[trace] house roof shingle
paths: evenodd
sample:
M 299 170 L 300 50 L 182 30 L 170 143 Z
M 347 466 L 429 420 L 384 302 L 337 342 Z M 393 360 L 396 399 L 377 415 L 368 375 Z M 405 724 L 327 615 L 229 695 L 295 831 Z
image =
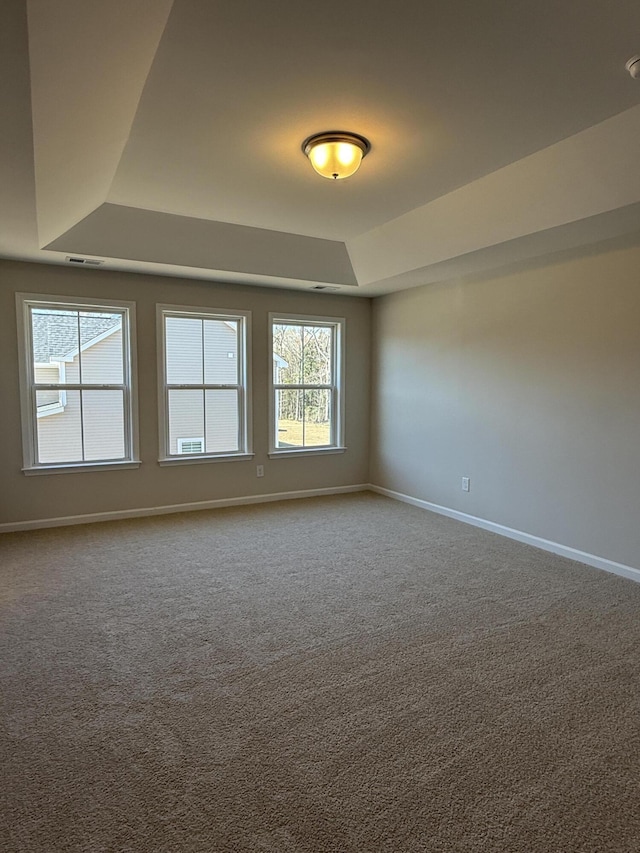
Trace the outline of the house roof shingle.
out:
M 34 362 L 42 364 L 60 360 L 78 348 L 78 315 L 74 312 L 58 312 L 47 310 L 34 310 L 32 314 L 32 331 Z M 103 333 L 121 325 L 121 315 L 91 314 L 86 313 L 80 316 L 80 327 L 82 347 L 84 348 Z

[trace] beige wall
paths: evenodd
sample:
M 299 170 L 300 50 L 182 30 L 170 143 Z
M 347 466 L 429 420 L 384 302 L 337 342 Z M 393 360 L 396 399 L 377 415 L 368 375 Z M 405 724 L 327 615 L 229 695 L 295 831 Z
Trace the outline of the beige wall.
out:
M 369 300 L 50 266 L 0 262 L 0 429 L 0 523 L 369 482 L 628 565 L 640 568 L 640 248 L 627 248 L 565 261 L 549 259 L 532 269 L 414 289 L 373 300 L 372 449 L 369 475 Z M 139 470 L 26 477 L 22 473 L 14 296 L 16 291 L 137 301 L 142 466 Z M 155 302 L 253 311 L 254 461 L 158 467 Z M 267 313 L 273 311 L 347 317 L 347 452 L 342 455 L 273 460 L 267 457 Z M 461 492 L 462 476 L 471 477 L 471 492 Z M 265 479 L 255 477 L 255 464 L 265 464 Z
M 238 497 L 249 495 L 360 484 L 368 481 L 370 301 L 365 299 L 264 288 L 256 288 L 115 272 L 0 261 L 0 396 L 2 400 L 0 456 L 0 523 Z M 15 292 L 119 299 L 137 302 L 137 319 L 141 468 L 134 470 L 26 476 L 21 472 L 22 461 L 15 306 Z M 252 311 L 254 460 L 159 467 L 158 454 L 157 404 L 156 303 Z M 274 461 L 268 458 L 268 383 L 267 337 L 269 311 L 346 317 L 346 453 Z M 256 464 L 264 464 L 265 478 L 256 479 Z
M 420 288 L 375 300 L 373 322 L 372 483 L 628 565 L 640 568 L 640 249 L 609 251 L 575 260 L 548 262 L 532 270 Z M 471 477 L 471 492 L 461 491 L 461 477 Z

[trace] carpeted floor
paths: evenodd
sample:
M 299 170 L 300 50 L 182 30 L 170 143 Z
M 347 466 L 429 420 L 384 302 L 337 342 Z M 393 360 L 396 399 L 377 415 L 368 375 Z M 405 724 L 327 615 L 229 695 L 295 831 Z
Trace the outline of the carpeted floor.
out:
M 343 496 L 8 535 L 0 539 L 3 731 L 0 743 L 3 780 L 0 849 L 5 853 L 130 853 L 339 853 L 475 851 L 494 853 L 637 853 L 640 849 L 640 585 L 372 494 Z

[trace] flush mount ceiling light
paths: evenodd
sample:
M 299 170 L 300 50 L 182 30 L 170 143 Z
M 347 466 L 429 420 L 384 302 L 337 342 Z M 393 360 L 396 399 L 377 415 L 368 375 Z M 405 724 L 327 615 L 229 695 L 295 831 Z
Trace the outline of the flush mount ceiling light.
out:
M 354 174 L 358 169 L 363 158 L 371 150 L 371 145 L 367 139 L 357 134 L 339 131 L 318 133 L 309 137 L 303 142 L 302 149 L 304 153 L 309 159 L 315 171 L 322 176 L 334 180 L 346 178 Z
M 640 78 L 640 56 L 637 55 L 630 58 L 626 63 L 625 67 L 628 72 L 632 78 L 636 79 Z

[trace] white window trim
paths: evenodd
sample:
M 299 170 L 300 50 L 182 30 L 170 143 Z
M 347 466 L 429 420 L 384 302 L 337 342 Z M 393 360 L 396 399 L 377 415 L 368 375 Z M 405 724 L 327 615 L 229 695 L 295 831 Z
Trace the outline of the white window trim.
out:
M 34 476 L 58 474 L 71 473 L 87 473 L 94 472 L 98 470 L 107 470 L 111 471 L 115 470 L 138 469 L 142 463 L 139 459 L 132 461 L 120 461 L 67 463 L 61 464 L 42 465 L 29 469 L 23 468 L 23 473 L 27 476 Z
M 252 460 L 255 455 L 252 451 L 245 453 L 231 453 L 216 455 L 196 455 L 186 454 L 158 460 L 158 464 L 162 467 L 170 467 L 176 465 L 181 465 L 243 461 Z
M 156 324 L 158 363 L 157 369 L 158 395 L 159 451 L 158 464 L 164 466 L 246 460 L 253 458 L 251 371 L 251 312 L 238 310 L 166 304 L 156 304 Z M 194 454 L 174 455 L 168 454 L 169 442 L 168 399 L 166 383 L 166 357 L 164 316 L 175 316 L 198 319 L 218 319 L 226 322 L 239 321 L 239 339 L 238 356 L 241 393 L 239 397 L 239 451 L 215 454 Z
M 23 455 L 23 474 L 40 474 L 136 468 L 140 465 L 139 450 L 137 382 L 136 302 L 106 299 L 89 299 L 84 297 L 26 293 L 16 293 L 16 298 L 19 356 L 19 374 Z M 125 457 L 117 460 L 84 461 L 69 463 L 37 463 L 37 416 L 34 398 L 34 370 L 31 326 L 27 309 L 30 305 L 58 309 L 79 307 L 85 310 L 107 311 L 115 309 L 123 310 L 124 402 L 125 432 Z
M 39 293 L 16 293 L 16 311 L 18 323 L 18 372 L 20 383 L 20 409 L 22 425 L 23 473 L 28 474 L 54 474 L 69 471 L 91 471 L 108 469 L 137 467 L 140 463 L 138 444 L 138 417 L 135 302 L 107 299 L 88 299 L 78 296 L 61 296 Z M 37 411 L 35 403 L 33 351 L 29 306 L 59 310 L 64 308 L 102 311 L 123 310 L 123 329 L 125 444 L 126 455 L 123 459 L 71 462 L 39 463 L 37 459 Z M 61 395 L 61 407 L 65 403 Z
M 276 312 L 269 312 L 268 339 L 269 399 L 269 458 L 291 458 L 305 456 L 313 456 L 343 453 L 347 448 L 345 442 L 345 386 L 346 318 Z M 280 322 L 332 326 L 335 330 L 334 334 L 333 371 L 332 383 L 335 388 L 333 422 L 332 426 L 334 442 L 330 445 L 317 447 L 302 447 L 298 449 L 276 447 L 275 400 L 275 385 L 273 371 L 273 326 Z

